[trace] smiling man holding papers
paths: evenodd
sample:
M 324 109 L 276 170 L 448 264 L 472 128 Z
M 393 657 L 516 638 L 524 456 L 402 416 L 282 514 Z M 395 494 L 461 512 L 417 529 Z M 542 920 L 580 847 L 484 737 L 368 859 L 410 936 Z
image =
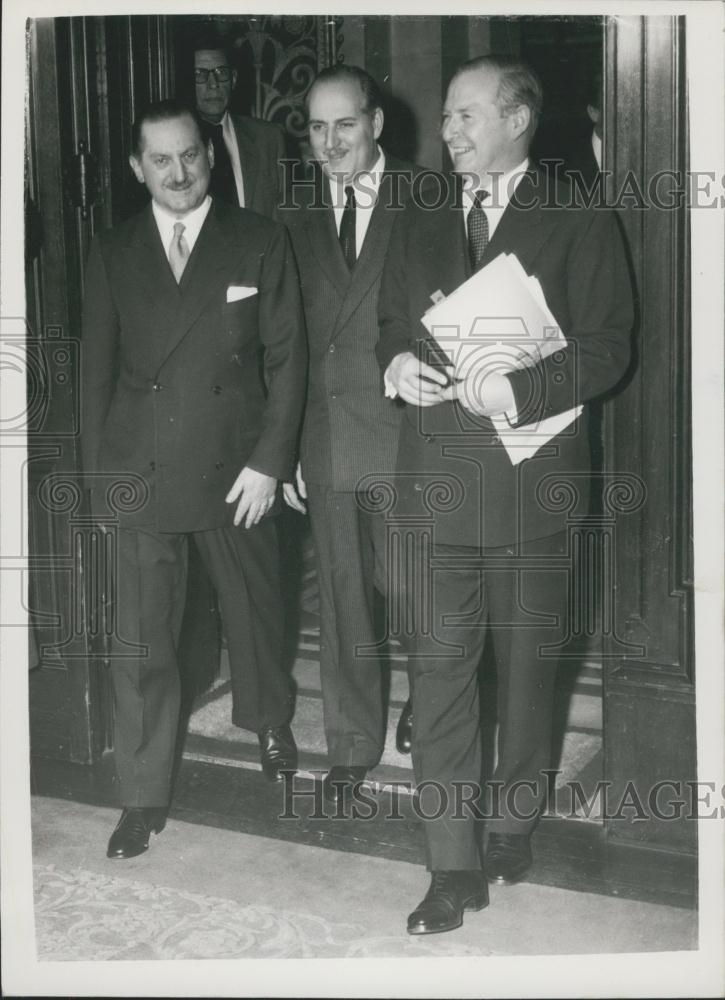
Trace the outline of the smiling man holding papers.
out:
M 395 514 L 433 524 L 430 629 L 416 631 L 410 665 L 413 695 L 413 760 L 424 814 L 430 889 L 408 920 L 410 934 L 446 931 L 461 925 L 464 909 L 481 909 L 488 904 L 487 880 L 505 884 L 521 880 L 531 864 L 530 838 L 547 790 L 543 772 L 550 764 L 551 721 L 556 659 L 544 651 L 564 639 L 570 559 L 567 549 L 566 510 L 554 501 L 557 486 L 577 489 L 578 511 L 587 511 L 589 456 L 585 402 L 614 387 L 628 367 L 633 316 L 631 289 L 619 232 L 611 212 L 571 206 L 571 191 L 554 187 L 528 163 L 528 150 L 542 105 L 541 84 L 528 66 L 494 55 L 461 66 L 449 86 L 441 129 L 455 168 L 446 198 L 419 199 L 404 211 L 392 235 L 381 291 L 379 357 L 388 391 L 406 401 L 398 468 Z M 498 680 L 498 754 L 487 796 L 476 796 L 482 769 L 477 673 L 487 630 L 491 629 Z M 512 255 L 498 277 L 510 283 L 510 294 L 494 286 L 457 315 L 454 306 L 463 284 L 479 271 L 484 285 L 500 254 Z M 528 442 L 524 461 L 501 430 L 524 427 L 534 436 L 545 421 L 563 416 L 561 430 L 546 443 Z M 536 332 L 523 319 L 536 302 L 561 331 Z M 472 799 L 486 813 L 488 836 L 483 866 Z M 402 601 L 421 601 L 420 579 L 406 581 Z M 440 369 L 441 348 L 458 359 L 445 375 Z M 552 352 L 548 335 L 562 337 Z
M 503 253 L 475 273 L 449 296 L 441 299 L 421 318 L 423 323 L 453 364 L 453 375 L 463 393 L 473 393 L 472 398 L 460 400 L 475 412 L 477 387 L 493 371 L 504 373 L 532 365 L 567 347 L 567 341 L 547 305 L 539 281 L 524 271 L 515 255 Z M 513 464 L 517 464 L 532 455 L 581 415 L 582 406 L 577 407 L 528 425 L 518 424 L 515 409 L 490 419 Z

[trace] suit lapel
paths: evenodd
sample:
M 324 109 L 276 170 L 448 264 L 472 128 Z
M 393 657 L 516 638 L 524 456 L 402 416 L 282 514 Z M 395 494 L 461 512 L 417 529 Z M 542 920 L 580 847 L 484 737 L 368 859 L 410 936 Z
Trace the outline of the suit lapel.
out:
M 394 179 L 389 171 L 385 171 L 381 179 L 377 202 L 372 212 L 360 255 L 352 272 L 346 296 L 335 323 L 333 337 L 342 329 L 382 270 L 393 224 L 397 215 L 397 211 L 384 207 L 391 204 L 391 195 L 390 186 Z
M 452 176 L 454 197 L 443 211 L 433 211 L 425 213 L 425 224 L 422 228 L 423 244 L 419 249 L 428 279 L 429 296 L 440 290 L 447 297 L 471 275 L 463 210 L 457 206 L 461 204 L 458 177 Z
M 537 183 L 537 175 L 529 171 L 521 180 L 509 204 L 504 212 L 493 236 L 484 253 L 481 266 L 485 266 L 503 252 L 514 252 L 524 266 L 535 257 L 540 245 L 548 234 L 548 228 L 542 225 L 542 212 Z
M 211 299 L 218 294 L 220 286 L 235 266 L 234 249 L 226 235 L 214 202 L 200 232 L 178 288 L 177 308 L 174 322 L 167 338 L 164 350 L 164 360 L 173 352 L 204 310 Z
M 244 203 L 247 208 L 252 207 L 258 181 L 258 161 L 256 149 L 252 137 L 247 134 L 243 121 L 233 117 L 232 120 L 236 135 L 241 167 L 244 192 Z
M 307 206 L 306 215 L 308 235 L 313 252 L 325 274 L 343 296 L 350 286 L 351 277 L 340 247 L 331 200 L 329 182 L 320 169 L 315 169 L 315 196 L 312 204 Z
M 136 224 L 130 234 L 126 249 L 134 282 L 134 288 L 144 303 L 149 334 L 148 348 L 155 361 L 156 366 L 160 365 L 164 355 L 165 345 L 174 327 L 181 300 L 180 289 L 171 270 L 150 204 L 137 218 Z
M 175 302 L 179 295 L 179 288 L 170 267 L 166 251 L 162 244 L 158 229 L 150 203 L 137 219 L 137 224 L 130 236 L 128 246 L 133 267 L 137 274 L 140 291 L 145 291 L 148 298 L 156 305 L 170 301 Z

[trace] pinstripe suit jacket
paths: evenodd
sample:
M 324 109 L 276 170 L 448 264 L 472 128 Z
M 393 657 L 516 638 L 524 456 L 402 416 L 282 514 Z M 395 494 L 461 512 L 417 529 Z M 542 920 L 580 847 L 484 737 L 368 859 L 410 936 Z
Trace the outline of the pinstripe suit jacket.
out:
M 382 376 L 374 354 L 378 336 L 377 304 L 383 265 L 393 224 L 409 196 L 412 179 L 421 169 L 386 155 L 386 167 L 360 255 L 351 273 L 343 259 L 330 200 L 329 184 L 319 168 L 314 171 L 314 180 L 294 185 L 295 208 L 281 208 L 278 218 L 288 226 L 300 273 L 310 355 L 307 398 L 300 450 L 303 479 L 308 483 L 343 492 L 353 492 L 361 478 L 372 473 L 392 473 L 395 468 L 402 408 L 399 402 L 384 398 Z

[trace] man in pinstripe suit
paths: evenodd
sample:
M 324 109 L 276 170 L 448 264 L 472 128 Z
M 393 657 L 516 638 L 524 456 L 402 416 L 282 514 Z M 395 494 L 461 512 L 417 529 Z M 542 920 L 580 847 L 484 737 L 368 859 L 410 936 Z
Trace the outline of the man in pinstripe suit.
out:
M 326 738 L 331 768 L 322 786 L 327 800 L 343 803 L 383 754 L 384 721 L 380 662 L 373 647 L 385 636 L 374 620 L 375 591 L 386 593 L 385 526 L 382 516 L 372 511 L 367 487 L 375 476 L 389 476 L 395 468 L 401 413 L 400 403 L 385 398 L 374 351 L 378 337 L 377 302 L 383 264 L 393 223 L 407 196 L 416 169 L 384 153 L 377 142 L 383 127 L 380 92 L 374 80 L 359 67 L 341 65 L 324 70 L 313 83 L 308 100 L 310 142 L 315 159 L 314 180 L 293 185 L 291 204 L 281 208 L 280 219 L 288 225 L 299 266 L 310 349 L 308 394 L 302 437 L 298 490 L 307 501 L 318 562 L 321 602 L 321 676 Z M 284 492 L 290 506 L 305 510 L 293 486 L 288 483 Z M 406 750 L 406 726 L 410 711 L 404 710 L 398 743 Z

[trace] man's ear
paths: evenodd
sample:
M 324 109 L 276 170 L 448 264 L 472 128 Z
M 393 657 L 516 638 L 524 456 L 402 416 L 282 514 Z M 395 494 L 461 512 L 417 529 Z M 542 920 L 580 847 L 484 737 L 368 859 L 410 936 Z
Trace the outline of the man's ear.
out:
M 139 183 L 145 183 L 144 177 L 140 162 L 134 154 L 129 155 L 129 161 L 131 168 Z
M 601 118 L 601 109 L 589 103 L 586 110 L 589 117 L 593 124 L 598 124 Z
M 373 113 L 374 138 L 377 140 L 382 132 L 384 121 L 384 115 L 381 108 L 376 108 Z
M 516 107 L 509 116 L 512 129 L 512 138 L 517 139 L 528 130 L 531 120 L 531 112 L 528 106 L 523 104 Z

